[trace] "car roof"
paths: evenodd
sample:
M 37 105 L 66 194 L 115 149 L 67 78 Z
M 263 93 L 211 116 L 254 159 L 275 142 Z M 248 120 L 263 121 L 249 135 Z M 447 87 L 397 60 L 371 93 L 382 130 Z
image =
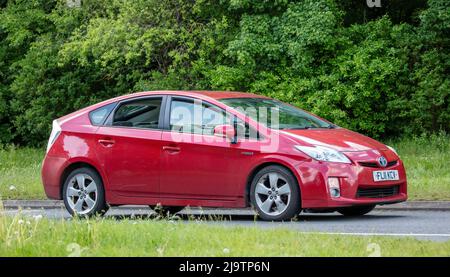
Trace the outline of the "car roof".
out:
M 140 96 L 150 95 L 157 94 L 161 95 L 162 94 L 170 95 L 193 96 L 204 96 L 218 100 L 220 99 L 233 98 L 269 98 L 265 96 L 252 93 L 239 92 L 235 91 L 217 91 L 195 90 L 163 90 L 161 91 L 148 91 L 135 93 L 126 95 L 126 98 Z
M 157 91 L 149 91 L 139 92 L 123 95 L 106 100 L 84 108 L 59 118 L 58 121 L 66 121 L 70 119 L 83 113 L 88 112 L 95 109 L 114 102 L 125 100 L 137 97 L 156 95 L 170 95 L 187 96 L 203 98 L 208 98 L 217 100 L 229 98 L 254 98 L 271 99 L 265 96 L 252 93 L 248 93 L 233 91 L 213 91 L 191 90 L 159 90 Z

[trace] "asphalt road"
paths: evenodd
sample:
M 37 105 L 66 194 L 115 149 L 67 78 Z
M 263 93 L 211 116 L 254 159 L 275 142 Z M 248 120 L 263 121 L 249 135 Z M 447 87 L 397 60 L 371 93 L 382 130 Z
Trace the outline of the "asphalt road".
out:
M 304 232 L 315 232 L 347 235 L 372 236 L 412 237 L 425 240 L 450 241 L 450 211 L 413 211 L 391 210 L 375 210 L 366 216 L 355 218 L 343 217 L 337 213 L 319 214 L 302 213 L 297 221 L 283 222 L 267 222 L 258 220 L 250 210 L 192 209 L 183 211 L 178 215 L 183 222 L 190 223 L 190 218 L 201 219 L 204 224 L 214 224 L 228 226 L 257 226 L 261 228 L 287 228 Z M 104 216 L 117 219 L 124 218 L 153 218 L 153 212 L 148 208 L 135 208 L 121 207 L 112 209 Z M 69 214 L 63 209 L 27 209 L 20 211 L 25 215 L 33 216 L 40 215 L 53 219 L 71 218 Z M 3 212 L 8 215 L 14 215 L 18 213 L 18 209 L 8 209 Z

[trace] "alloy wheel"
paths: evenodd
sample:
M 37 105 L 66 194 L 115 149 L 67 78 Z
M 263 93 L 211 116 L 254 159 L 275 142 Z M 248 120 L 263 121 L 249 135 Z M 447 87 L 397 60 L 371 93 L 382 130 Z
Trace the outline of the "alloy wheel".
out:
M 72 177 L 69 182 L 67 188 L 66 195 L 66 199 L 70 207 L 76 214 L 81 215 L 87 214 L 93 210 L 97 201 L 98 195 L 98 190 L 97 185 L 91 176 L 83 173 L 79 173 Z
M 258 181 L 255 187 L 255 194 L 256 202 L 259 208 L 263 212 L 268 215 L 275 216 L 282 214 L 287 208 L 289 204 L 291 197 L 291 189 L 289 184 L 285 178 L 281 174 L 274 172 L 269 172 L 271 173 L 264 174 Z

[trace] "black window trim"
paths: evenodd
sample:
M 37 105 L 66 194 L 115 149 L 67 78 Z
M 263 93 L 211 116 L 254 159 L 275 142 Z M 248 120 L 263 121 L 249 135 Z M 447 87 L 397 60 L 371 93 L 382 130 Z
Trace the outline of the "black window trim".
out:
M 157 130 L 163 130 L 164 122 L 165 109 L 167 102 L 167 95 L 147 95 L 145 96 L 140 96 L 129 98 L 119 101 L 112 111 L 110 113 L 106 120 L 102 126 L 113 128 L 121 128 L 141 130 L 150 130 L 148 131 Z M 153 99 L 154 98 L 161 98 L 161 104 L 158 122 L 158 128 L 144 128 L 140 127 L 120 126 L 115 126 L 112 124 L 115 112 L 116 112 L 118 108 L 127 103 L 137 101 L 149 99 Z
M 96 126 L 104 126 L 110 115 L 115 109 L 118 103 L 119 102 L 111 102 L 113 103 L 106 104 L 93 110 L 88 113 L 89 120 L 91 124 L 91 125 Z M 93 123 L 91 116 L 91 114 L 95 112 L 108 106 L 110 105 L 114 105 L 113 107 L 105 117 L 102 121 L 101 123 L 97 124 Z

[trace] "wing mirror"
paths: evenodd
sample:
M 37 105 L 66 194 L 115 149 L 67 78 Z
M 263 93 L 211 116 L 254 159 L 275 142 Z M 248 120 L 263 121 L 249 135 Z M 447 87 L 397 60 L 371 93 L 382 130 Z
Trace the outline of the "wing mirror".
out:
M 235 129 L 232 125 L 226 124 L 223 124 L 215 126 L 214 131 L 214 136 L 220 137 L 222 138 L 226 138 L 233 142 L 235 139 L 236 133 Z

